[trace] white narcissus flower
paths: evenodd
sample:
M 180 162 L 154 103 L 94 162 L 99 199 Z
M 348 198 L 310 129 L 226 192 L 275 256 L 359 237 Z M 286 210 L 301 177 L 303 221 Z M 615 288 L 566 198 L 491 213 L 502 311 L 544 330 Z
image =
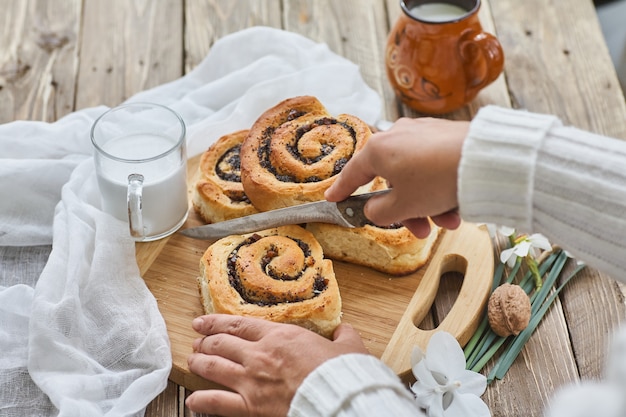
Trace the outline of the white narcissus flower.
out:
M 410 388 L 416 396 L 416 401 L 427 413 L 428 417 L 482 417 L 491 415 L 488 407 L 480 398 L 487 386 L 486 378 L 481 374 L 466 369 L 466 363 L 462 348 L 454 337 L 446 332 L 437 332 L 431 337 L 425 355 L 418 347 L 414 348 L 411 360 L 413 373 L 417 381 Z
M 512 235 L 515 231 L 515 229 L 510 227 L 504 226 L 498 226 L 494 224 L 490 223 L 484 223 L 487 228 L 489 234 L 492 238 L 496 237 L 497 234 L 500 234 L 506 237 L 508 237 Z
M 507 263 L 508 267 L 513 267 L 518 257 L 526 257 L 533 248 L 536 248 L 546 250 L 551 250 L 552 248 L 547 238 L 540 234 L 536 233 L 529 236 L 526 236 L 511 248 L 501 251 L 500 256 L 501 263 Z

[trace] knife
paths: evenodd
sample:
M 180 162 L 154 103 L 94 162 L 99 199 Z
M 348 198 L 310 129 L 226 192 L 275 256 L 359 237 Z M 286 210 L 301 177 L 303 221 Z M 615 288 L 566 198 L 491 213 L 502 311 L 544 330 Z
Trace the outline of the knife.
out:
M 317 222 L 332 223 L 348 228 L 361 227 L 372 223 L 364 216 L 363 207 L 372 196 L 385 194 L 391 190 L 387 189 L 352 196 L 340 202 L 318 201 L 259 213 L 234 219 L 192 228 L 183 229 L 179 232 L 186 236 L 198 239 L 213 240 L 228 236 L 249 233 L 284 225 Z

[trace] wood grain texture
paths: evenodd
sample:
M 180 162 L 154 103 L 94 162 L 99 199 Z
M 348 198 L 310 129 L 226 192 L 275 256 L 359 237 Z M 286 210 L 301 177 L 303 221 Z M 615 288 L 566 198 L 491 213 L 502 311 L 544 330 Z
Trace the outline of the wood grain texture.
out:
M 485 226 L 464 223 L 457 230 L 447 231 L 441 236 L 437 251 L 432 254 L 419 286 L 413 295 L 400 321 L 391 335 L 388 345 L 380 358 L 405 380 L 411 379 L 411 352 L 414 345 L 426 351 L 431 336 L 438 331 L 444 331 L 452 334 L 463 347 L 473 335 L 482 317 L 490 292 L 493 280 L 494 260 L 492 254 L 492 242 Z M 433 329 L 429 330 L 420 329 L 419 325 L 433 306 L 442 277 L 451 272 L 463 274 L 463 284 L 445 317 L 438 316 L 441 322 Z
M 84 2 L 83 21 L 83 29 L 80 47 L 80 68 L 77 81 L 76 109 L 99 105 L 116 106 L 134 94 L 147 89 L 178 78 L 183 75 L 183 4 L 177 0 L 162 0 L 158 1 L 140 0 L 135 1 L 115 0 L 110 1 L 88 0 Z
M 240 0 L 207 0 L 197 1 L 185 2 L 185 72 L 188 72 L 194 68 L 206 57 L 215 41 L 228 34 L 253 26 L 265 26 L 277 28 L 282 28 L 281 21 L 281 0 L 258 1 Z
M 331 50 L 357 64 L 366 83 L 380 94 L 383 101 L 382 118 L 395 121 L 398 117 L 398 109 L 394 101 L 394 96 L 390 86 L 384 74 L 384 48 L 388 30 L 385 16 L 386 12 L 384 3 L 378 0 L 292 0 L 284 2 L 284 28 L 289 31 L 299 33 L 316 41 L 326 43 Z
M 74 100 L 76 69 L 78 65 L 78 49 L 77 36 L 80 30 L 81 2 L 77 0 L 70 0 L 63 2 L 51 2 L 43 0 L 16 1 L 0 0 L 0 7 L 2 14 L 0 21 L 0 98 L 0 123 L 16 120 L 31 120 L 54 121 L 74 110 Z
M 559 1 L 530 0 L 524 2 L 492 1 L 491 5 L 498 37 L 506 51 L 505 70 L 513 107 L 557 115 L 567 124 L 595 132 L 619 138 L 626 139 L 626 121 L 623 116 L 626 111 L 626 106 L 592 3 L 586 0 Z M 540 11 L 541 19 L 536 17 Z
M 159 395 L 146 407 L 144 416 L 182 416 L 184 407 L 184 389 L 181 394 L 180 386 L 174 382 L 169 380 L 164 391 Z

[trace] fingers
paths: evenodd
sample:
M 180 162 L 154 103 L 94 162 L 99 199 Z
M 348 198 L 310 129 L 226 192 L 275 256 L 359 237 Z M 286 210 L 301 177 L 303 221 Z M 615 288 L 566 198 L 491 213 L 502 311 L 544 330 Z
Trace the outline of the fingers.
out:
M 402 221 L 402 224 L 418 238 L 427 238 L 431 231 L 431 225 L 427 218 L 413 218 Z M 437 225 L 446 229 L 454 230 L 460 226 L 462 220 L 456 208 L 443 214 L 431 217 L 431 220 Z
M 368 160 L 368 152 L 364 148 L 361 152 L 356 154 L 345 166 L 332 185 L 325 192 L 325 199 L 329 201 L 342 201 L 348 197 L 359 187 L 373 180 L 376 176 Z
M 189 355 L 187 359 L 188 366 L 190 371 L 210 381 L 215 382 L 231 389 L 235 389 L 243 378 L 245 378 L 246 369 L 241 364 L 224 357 L 219 354 L 208 354 L 201 352 Z
M 362 353 L 369 353 L 362 340 L 359 334 L 352 326 L 348 324 L 342 323 L 335 330 L 333 337 L 333 341 L 336 343 L 340 343 L 352 347 L 356 352 L 360 351 Z
M 435 224 L 441 227 L 448 229 L 453 230 L 459 227 L 461 223 L 461 218 L 457 208 L 447 212 L 440 215 L 434 216 L 431 218 Z
M 203 353 L 209 355 L 217 355 L 237 363 L 243 363 L 246 351 L 251 348 L 251 342 L 229 334 L 216 334 L 204 336 L 206 337 L 196 339 L 192 345 L 194 352 Z
M 238 316 L 225 314 L 209 314 L 211 315 L 200 316 L 193 320 L 192 325 L 193 329 L 199 333 L 206 335 L 213 335 L 223 333 L 239 337 L 245 340 L 254 341 L 260 340 L 263 336 L 269 332 L 275 323 L 260 319 L 255 318 Z
M 411 219 L 403 220 L 402 224 L 414 235 L 418 238 L 422 239 L 426 238 L 430 234 L 431 228 L 430 224 L 427 218 L 415 218 Z
M 189 395 L 185 401 L 185 405 L 194 412 L 214 415 L 218 415 L 234 417 L 245 416 L 249 415 L 245 402 L 242 396 L 237 393 L 221 390 L 204 390 L 202 391 L 196 391 Z
M 397 191 L 392 188 L 390 193 L 378 196 L 375 196 L 369 199 L 364 208 L 364 213 L 366 217 L 374 223 L 380 226 L 386 226 L 397 221 L 398 217 L 396 198 Z

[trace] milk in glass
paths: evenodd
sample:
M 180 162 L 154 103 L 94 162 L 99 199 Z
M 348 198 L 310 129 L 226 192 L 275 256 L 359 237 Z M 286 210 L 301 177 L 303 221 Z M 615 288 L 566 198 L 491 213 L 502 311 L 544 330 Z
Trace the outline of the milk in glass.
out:
M 135 134 L 114 138 L 101 145 L 102 151 L 117 158 L 100 158 L 98 182 L 102 196 L 103 210 L 121 220 L 128 221 L 127 191 L 129 175 L 135 173 L 143 175 L 142 204 L 143 224 L 146 236 L 157 236 L 166 234 L 184 222 L 188 208 L 187 197 L 185 157 L 180 155 L 181 148 L 176 148 L 178 138 L 148 134 Z

